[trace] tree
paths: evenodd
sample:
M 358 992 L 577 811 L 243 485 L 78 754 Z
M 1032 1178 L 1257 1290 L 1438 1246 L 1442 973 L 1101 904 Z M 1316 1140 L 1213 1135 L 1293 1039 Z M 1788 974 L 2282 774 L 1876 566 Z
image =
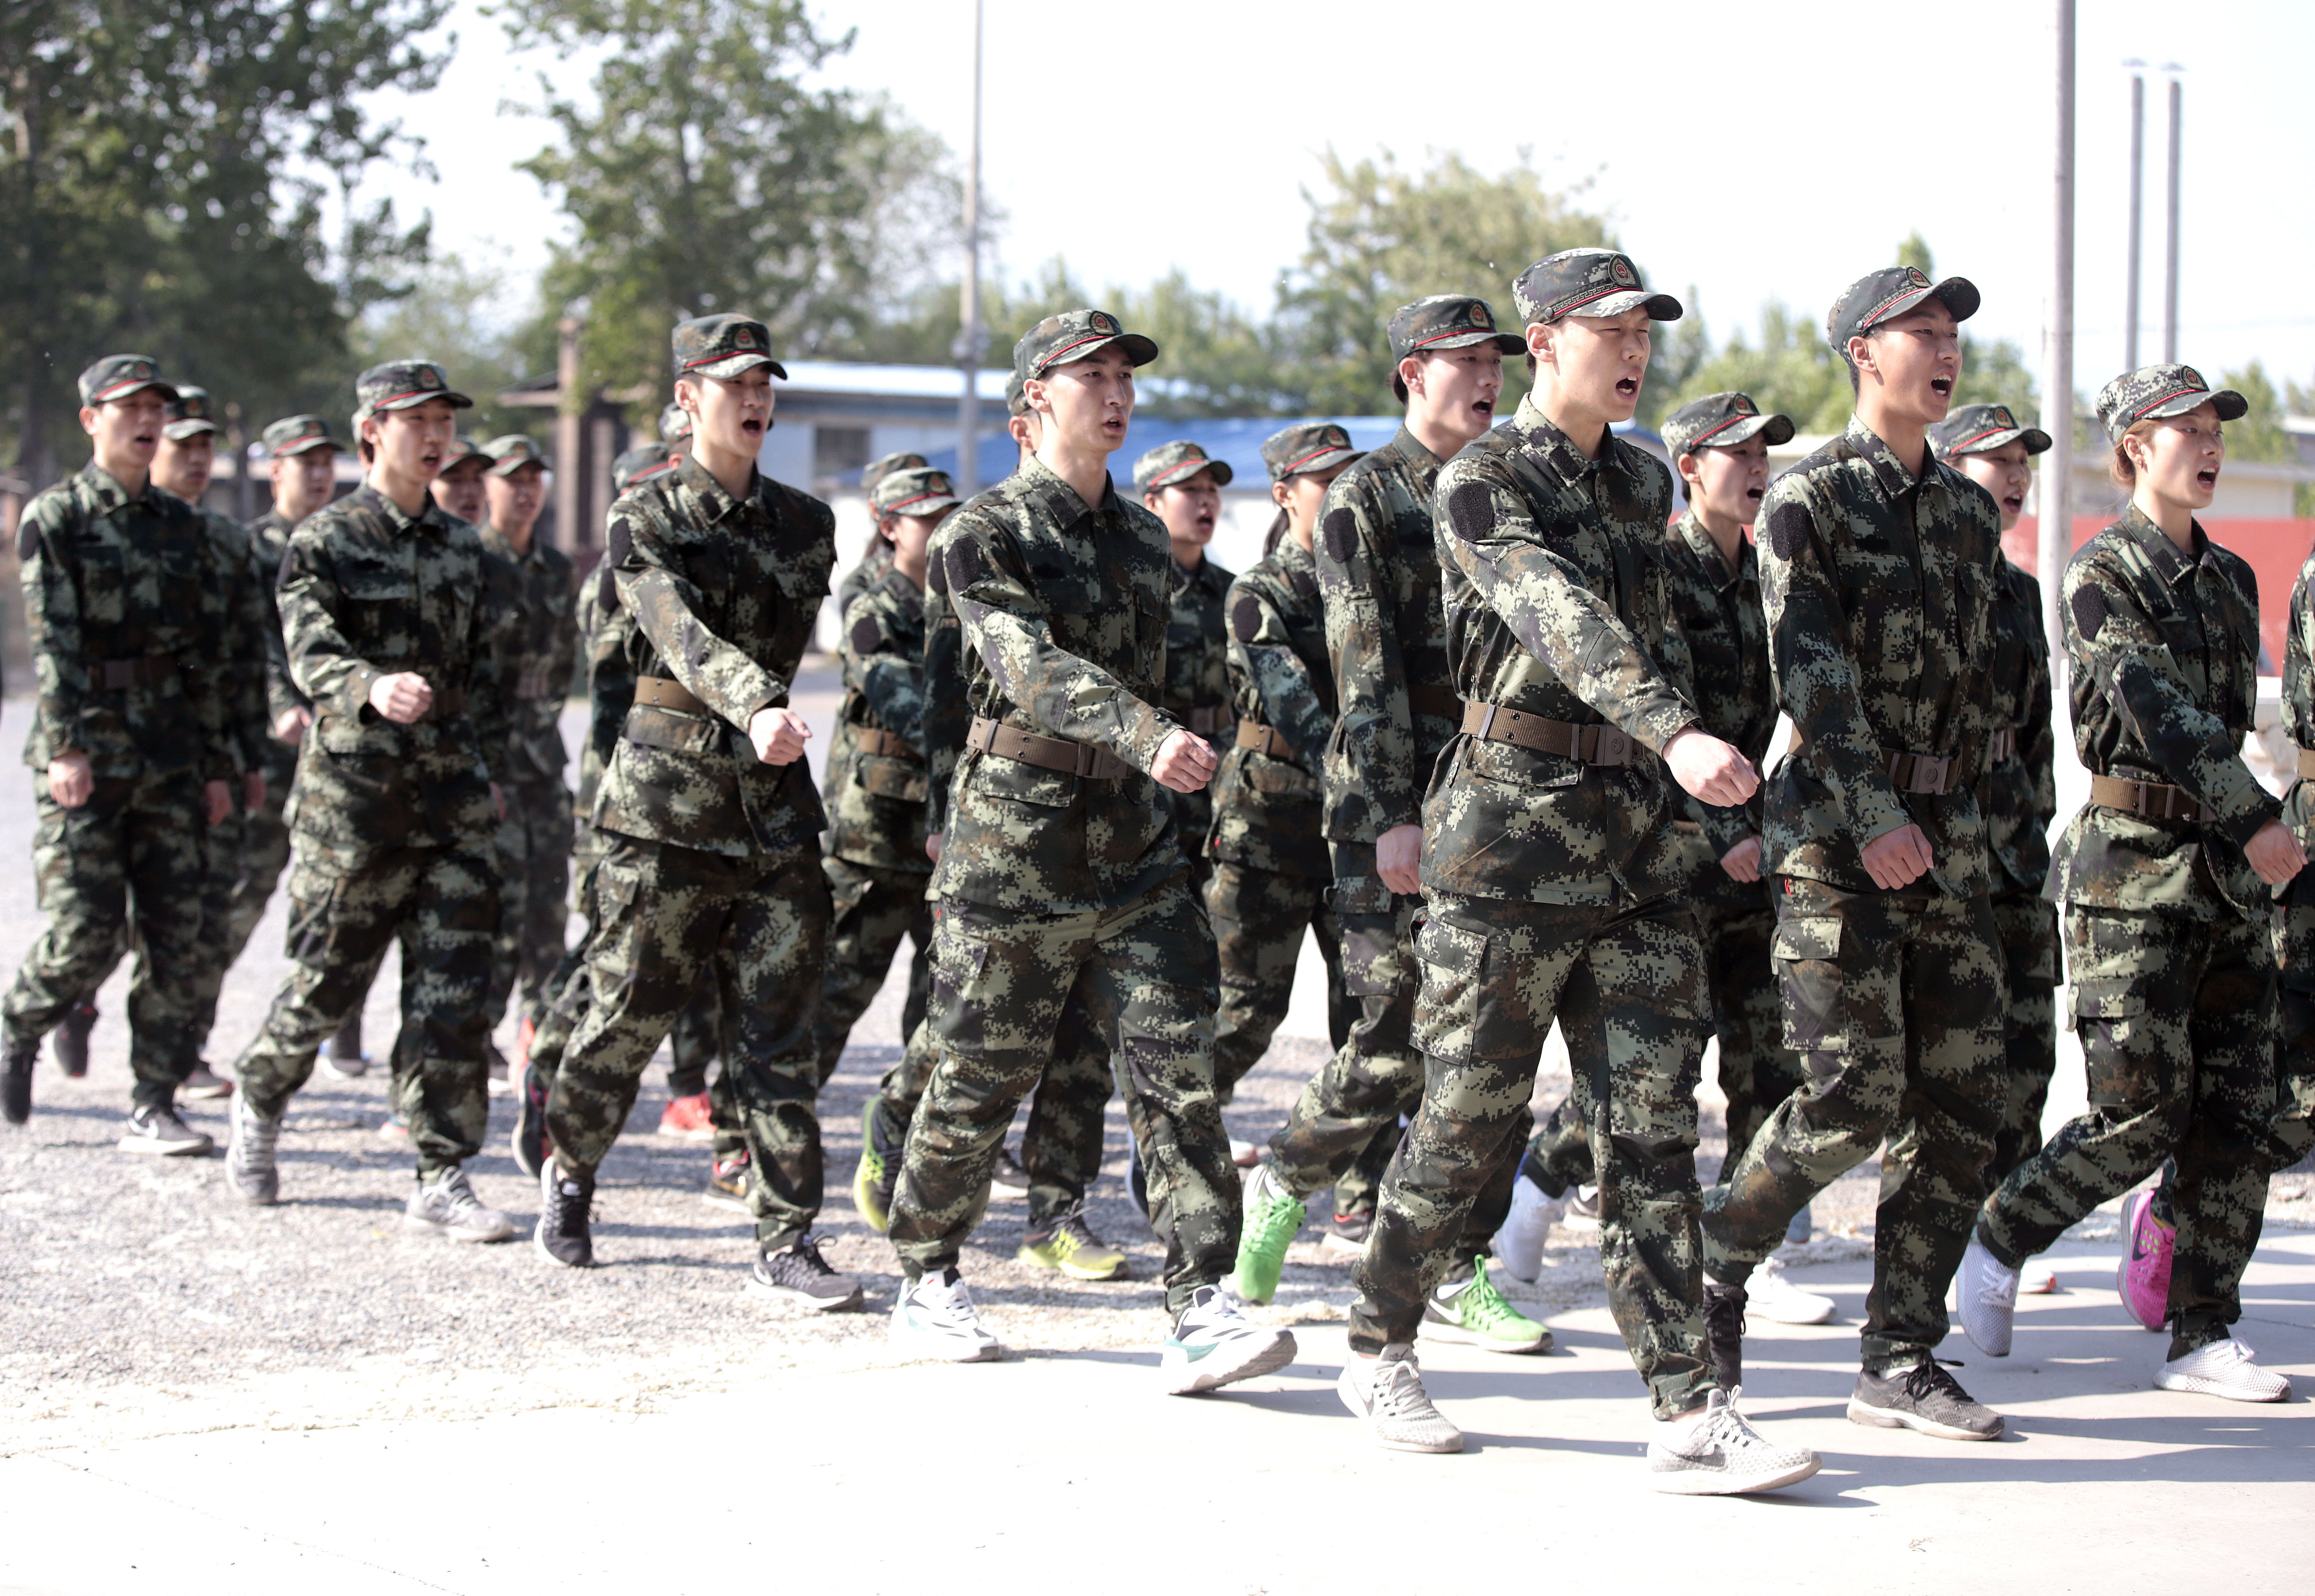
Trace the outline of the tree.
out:
M 444 367 L 453 386 L 476 401 L 475 409 L 459 413 L 459 430 L 478 442 L 509 431 L 536 431 L 543 425 L 539 410 L 499 406 L 495 396 L 526 375 L 529 365 L 517 347 L 512 328 L 492 320 L 484 308 L 499 299 L 506 287 L 503 274 L 451 254 L 437 258 L 413 278 L 405 294 L 374 307 L 350 329 L 349 374 L 387 360 L 417 357 L 433 359 Z M 335 409 L 350 409 L 350 381 Z
M 0 146 L 0 368 L 10 374 L 0 403 L 25 474 L 47 481 L 77 403 L 72 379 L 94 357 L 127 347 L 155 355 L 173 375 L 202 384 L 258 421 L 342 390 L 346 321 L 366 303 L 397 291 L 399 272 L 426 252 L 426 226 L 401 227 L 388 205 L 363 210 L 356 199 L 363 173 L 416 142 L 368 115 L 362 100 L 379 89 L 430 87 L 444 59 L 418 42 L 448 12 L 448 0 L 33 0 L 0 6 L 0 97 L 14 137 Z M 333 197 L 349 219 L 333 250 L 323 238 L 325 201 Z
M 566 60 L 581 49 L 601 55 L 588 102 L 560 95 L 542 75 L 543 107 L 561 137 L 521 166 L 555 195 L 576 226 L 576 239 L 554 249 L 542 283 L 546 326 L 572 304 L 586 307 L 583 386 L 670 385 L 669 329 L 679 319 L 720 312 L 746 312 L 767 323 L 783 354 L 856 354 L 874 346 L 880 316 L 905 289 L 910 255 L 924 261 L 955 213 L 938 139 L 905 125 L 883 102 L 842 91 L 807 88 L 803 77 L 851 44 L 851 34 L 824 39 L 797 0 L 504 0 L 493 9 L 518 41 L 543 41 Z M 905 269 L 880 283 L 880 269 L 898 261 Z

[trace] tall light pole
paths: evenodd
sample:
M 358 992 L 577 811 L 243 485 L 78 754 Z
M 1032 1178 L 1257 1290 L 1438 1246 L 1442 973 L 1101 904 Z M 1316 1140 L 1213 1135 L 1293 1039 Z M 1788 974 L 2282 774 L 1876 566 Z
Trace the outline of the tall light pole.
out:
M 2142 216 L 2143 112 L 2144 85 L 2142 60 L 2132 59 L 2123 65 L 2132 69 L 2131 88 L 2130 187 L 2128 214 L 2124 371 L 2134 370 L 2139 367 L 2139 334 L 2141 321 L 2141 276 Z
M 978 457 L 978 377 L 987 337 L 980 321 L 980 281 L 981 129 L 982 117 L 982 0 L 973 0 L 972 114 L 969 164 L 964 193 L 965 258 L 962 287 L 961 325 L 955 350 L 963 374 L 958 414 L 957 486 L 968 498 L 979 490 Z
M 2053 686 L 2062 683 L 2064 670 L 2060 599 L 2063 572 L 2071 550 L 2071 481 L 2074 450 L 2073 359 L 2076 0 L 2055 0 L 2056 72 L 2053 270 L 2044 406 L 2045 428 L 2053 443 L 2045 456 L 2039 488 L 2037 562 L 2045 629 L 2051 650 Z
M 2178 360 L 2178 318 L 2179 296 L 2182 85 L 2178 75 L 2185 68 L 2175 62 L 2161 68 L 2169 76 L 2169 103 L 2168 225 L 2163 356 L 2165 364 Z

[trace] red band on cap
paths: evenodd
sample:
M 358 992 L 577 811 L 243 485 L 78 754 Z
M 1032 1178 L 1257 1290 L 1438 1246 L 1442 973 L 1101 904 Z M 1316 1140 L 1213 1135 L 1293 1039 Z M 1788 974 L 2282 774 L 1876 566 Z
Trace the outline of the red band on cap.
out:
M 1947 447 L 1947 453 L 1962 453 L 1967 447 L 2004 431 L 2016 430 L 2023 431 L 2022 428 L 1999 426 L 1988 429 L 1968 438 L 1958 440 Z
M 1337 452 L 1346 448 L 1346 445 L 1329 443 L 1290 464 L 1282 474 L 1291 475 L 1312 461 L 1332 452 Z
M 370 407 L 374 412 L 381 408 L 412 397 L 448 397 L 448 389 L 422 389 L 407 392 L 373 402 Z
M 1076 348 L 1089 342 L 1096 342 L 1122 338 L 1126 335 L 1121 332 L 1109 333 L 1095 332 L 1087 334 L 1062 346 L 1045 358 L 1038 366 L 1040 372 L 1059 361 L 1060 356 Z
M 759 350 L 741 350 L 721 354 L 709 355 L 686 362 L 682 369 L 688 370 L 696 367 L 716 362 L 741 356 L 749 356 L 770 364 L 776 364 L 768 354 Z
M 1640 289 L 1612 283 L 1606 287 L 1566 300 L 1553 309 L 1546 319 L 1557 320 L 1569 314 L 1578 306 L 1619 292 L 1645 292 Z
M 93 397 L 95 402 L 103 402 L 120 393 L 147 386 L 170 386 L 158 377 L 128 379 L 99 391 Z
M 1468 335 L 1475 332 L 1485 334 L 1491 337 L 1501 335 L 1498 330 L 1492 327 L 1467 327 L 1454 328 L 1416 341 L 1410 347 L 1417 349 L 1453 337 Z
M 932 490 L 896 502 L 887 507 L 883 513 L 895 513 L 903 510 L 909 505 L 925 501 L 928 500 L 945 497 L 953 499 L 955 495 L 945 490 Z
M 1758 418 L 1751 416 L 1740 414 L 1729 418 L 1699 434 L 1683 448 L 1682 453 L 1689 452 L 1719 432 L 1742 421 Z
M 2133 413 L 2129 419 L 2133 421 L 2143 418 L 2148 412 L 2178 397 L 2199 393 L 2207 395 L 2209 390 L 2186 387 L 2181 386 L 2157 397 Z
M 1918 292 L 1927 297 L 1935 294 L 1934 287 L 1920 288 L 1909 286 L 1886 298 L 1875 307 L 1859 324 L 1860 332 L 1868 330 L 1900 300 Z

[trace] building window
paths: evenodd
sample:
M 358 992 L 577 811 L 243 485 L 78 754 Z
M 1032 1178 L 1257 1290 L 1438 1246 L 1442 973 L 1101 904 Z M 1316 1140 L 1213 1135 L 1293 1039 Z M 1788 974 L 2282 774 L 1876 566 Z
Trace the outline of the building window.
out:
M 817 478 L 856 476 L 870 461 L 871 434 L 867 428 L 818 425 L 813 430 L 813 475 Z

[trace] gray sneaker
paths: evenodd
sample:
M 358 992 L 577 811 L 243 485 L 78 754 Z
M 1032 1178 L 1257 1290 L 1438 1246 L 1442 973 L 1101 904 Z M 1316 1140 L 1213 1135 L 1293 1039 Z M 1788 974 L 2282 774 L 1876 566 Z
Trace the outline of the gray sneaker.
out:
M 226 1170 L 229 1183 L 246 1202 L 259 1206 L 272 1206 L 278 1200 L 279 1184 L 275 1151 L 281 1127 L 280 1118 L 268 1118 L 253 1107 L 244 1093 L 236 1092 L 231 1100 Z
M 420 1183 L 406 1204 L 404 1224 L 406 1229 L 432 1232 L 455 1241 L 491 1243 L 511 1239 L 516 1229 L 506 1214 L 484 1206 L 475 1195 L 462 1168 L 452 1167 Z
M 213 1072 L 205 1061 L 197 1064 L 178 1088 L 178 1096 L 191 1100 L 215 1100 L 228 1096 L 233 1089 L 231 1083 Z
M 1338 1396 L 1353 1412 L 1365 1420 L 1375 1441 L 1384 1448 L 1423 1453 L 1454 1453 L 1463 1450 L 1463 1433 L 1440 1413 L 1425 1393 L 1414 1348 L 1408 1343 L 1392 1343 L 1373 1361 L 1353 1354 L 1337 1382 Z
M 1716 1388 L 1709 1393 L 1706 1407 L 1677 1420 L 1656 1423 L 1646 1451 L 1651 1486 L 1661 1493 L 1690 1494 L 1736 1494 L 1776 1490 L 1814 1476 L 1822 1465 L 1817 1454 L 1805 1448 L 1776 1446 L 1759 1434 L 1735 1409 L 1732 1393 Z
M 175 1157 L 206 1157 L 214 1149 L 214 1139 L 186 1125 L 173 1107 L 148 1104 L 133 1109 L 117 1147 L 124 1152 Z

